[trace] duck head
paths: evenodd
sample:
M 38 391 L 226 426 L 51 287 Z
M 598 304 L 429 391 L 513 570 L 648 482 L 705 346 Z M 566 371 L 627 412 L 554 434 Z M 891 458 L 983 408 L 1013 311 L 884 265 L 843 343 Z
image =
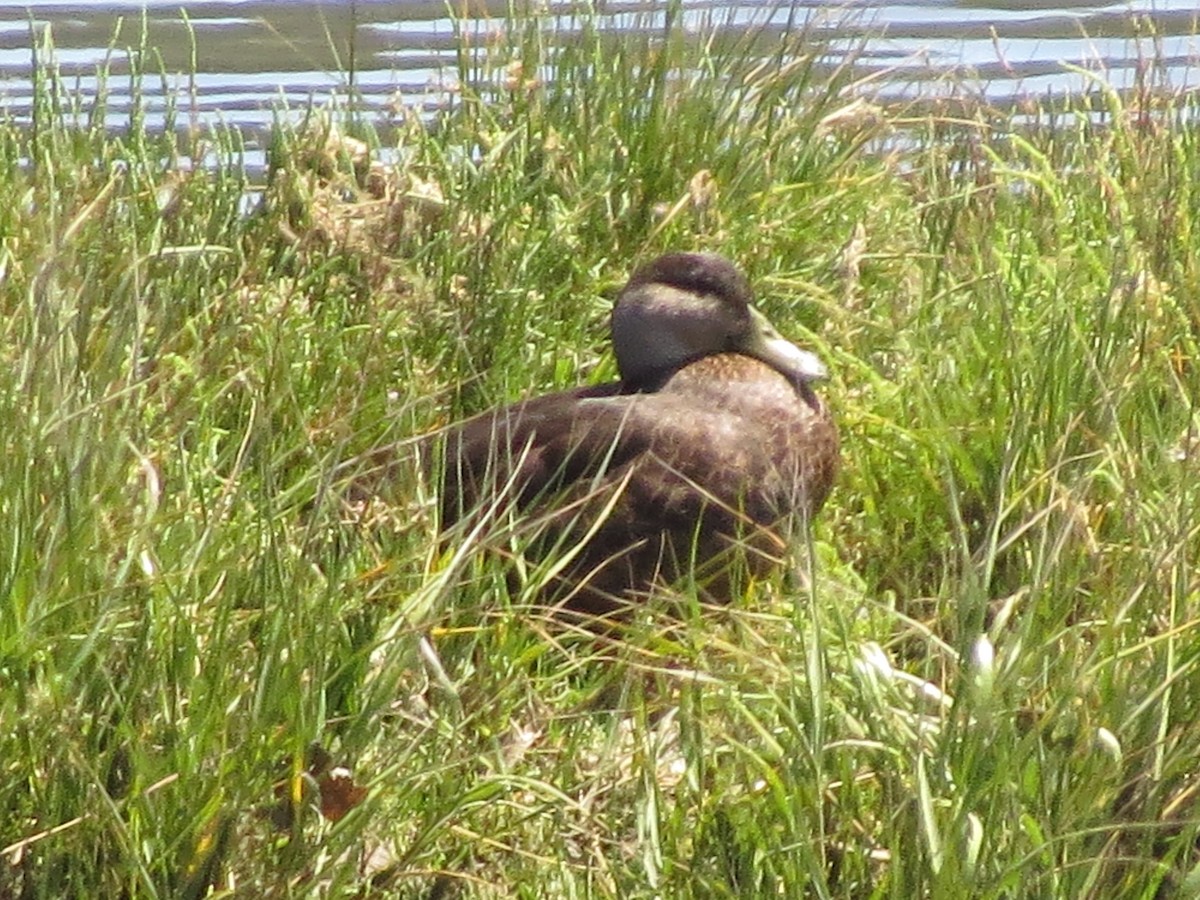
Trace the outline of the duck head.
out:
M 612 315 L 612 338 L 619 370 L 624 383 L 633 389 L 650 388 L 683 366 L 702 357 L 723 353 L 736 353 L 758 359 L 784 375 L 798 390 L 828 374 L 820 358 L 784 339 L 761 312 L 752 306 L 752 292 L 747 278 L 728 260 L 714 253 L 668 253 L 639 268 L 620 293 Z

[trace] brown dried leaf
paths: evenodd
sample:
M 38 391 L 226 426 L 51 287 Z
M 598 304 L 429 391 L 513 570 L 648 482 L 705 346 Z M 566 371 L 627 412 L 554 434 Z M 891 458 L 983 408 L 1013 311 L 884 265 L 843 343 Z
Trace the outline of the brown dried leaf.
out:
M 320 794 L 320 810 L 322 815 L 331 822 L 337 822 L 364 800 L 367 794 L 367 789 L 356 784 L 349 769 L 342 767 L 335 767 L 317 777 Z

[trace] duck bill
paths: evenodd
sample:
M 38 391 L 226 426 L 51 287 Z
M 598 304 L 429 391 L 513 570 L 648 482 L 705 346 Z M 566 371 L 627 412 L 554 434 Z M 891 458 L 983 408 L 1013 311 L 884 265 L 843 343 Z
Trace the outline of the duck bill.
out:
M 800 348 L 780 335 L 763 313 L 751 307 L 750 311 L 753 325 L 745 345 L 740 348 L 741 352 L 759 359 L 776 369 L 795 384 L 799 385 L 825 379 L 828 375 L 828 369 L 815 354 Z

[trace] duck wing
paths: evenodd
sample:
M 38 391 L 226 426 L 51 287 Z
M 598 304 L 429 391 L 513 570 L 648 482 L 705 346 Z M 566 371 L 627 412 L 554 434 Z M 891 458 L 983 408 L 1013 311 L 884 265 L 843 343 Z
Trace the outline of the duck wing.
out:
M 790 512 L 816 510 L 828 489 L 837 455 L 836 433 L 822 407 L 808 403 L 786 380 L 767 370 L 767 387 L 748 398 L 712 390 L 711 378 L 693 377 L 667 383 L 655 394 L 622 394 L 619 384 L 547 395 L 475 417 L 445 436 L 442 482 L 442 527 L 513 509 L 525 513 L 520 526 L 529 530 L 533 555 L 548 556 L 553 549 L 570 560 L 559 572 L 572 608 L 595 614 L 611 612 L 617 600 L 648 592 L 656 581 L 673 581 L 686 572 L 716 571 L 729 548 L 741 547 L 759 571 L 777 563 L 787 546 L 776 527 Z M 711 591 L 719 599 L 728 599 L 727 584 Z

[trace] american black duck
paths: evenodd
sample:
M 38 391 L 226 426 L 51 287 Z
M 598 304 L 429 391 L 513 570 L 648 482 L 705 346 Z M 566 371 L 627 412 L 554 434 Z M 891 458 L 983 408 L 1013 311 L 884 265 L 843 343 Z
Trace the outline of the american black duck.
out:
M 817 513 L 827 497 L 839 465 L 839 442 L 835 425 L 812 385 L 827 374 L 819 360 L 781 337 L 753 306 L 747 278 L 727 259 L 709 253 L 668 253 L 639 268 L 619 294 L 611 319 L 612 337 L 621 381 L 537 397 L 476 416 L 445 434 L 441 483 L 442 526 L 451 541 L 485 517 L 502 517 L 515 510 L 531 533 L 525 553 L 535 559 L 556 560 L 547 601 L 588 616 L 609 616 L 645 598 L 657 584 L 674 582 L 692 573 L 707 599 L 726 601 L 734 588 L 726 574 L 731 554 L 744 553 L 750 572 L 761 573 L 778 564 L 785 552 L 790 523 Z

